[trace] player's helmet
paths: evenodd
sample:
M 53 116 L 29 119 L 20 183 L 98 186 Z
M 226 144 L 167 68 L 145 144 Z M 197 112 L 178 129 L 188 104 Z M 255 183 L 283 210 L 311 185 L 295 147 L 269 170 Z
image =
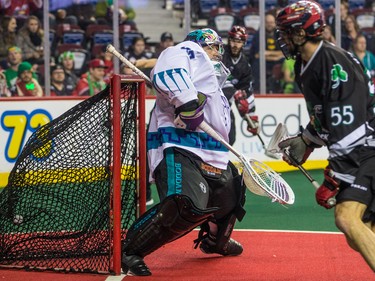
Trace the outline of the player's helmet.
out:
M 287 32 L 291 32 L 295 29 L 301 29 L 305 30 L 307 38 L 311 38 L 316 37 L 321 35 L 325 27 L 324 11 L 323 11 L 321 6 L 316 2 L 309 0 L 305 1 L 299 1 L 295 3 L 289 5 L 282 9 L 278 14 L 276 19 L 277 29 Z
M 299 50 L 299 45 L 295 44 L 292 39 L 295 32 L 301 29 L 305 31 L 305 35 L 306 41 L 317 37 L 321 35 L 325 27 L 324 12 L 319 4 L 310 0 L 301 1 L 288 5 L 279 12 L 276 18 L 277 32 L 277 41 L 284 55 L 287 59 L 296 57 Z
M 240 40 L 244 42 L 246 42 L 248 35 L 247 35 L 245 27 L 240 26 L 236 25 L 234 25 L 228 33 L 229 40 L 230 39 L 236 39 Z
M 202 46 L 203 47 L 211 45 L 218 45 L 220 50 L 224 49 L 223 48 L 223 42 L 221 37 L 212 29 L 208 28 L 203 28 L 205 29 L 200 29 L 190 32 L 184 40 L 185 41 L 191 41 L 196 43 Z

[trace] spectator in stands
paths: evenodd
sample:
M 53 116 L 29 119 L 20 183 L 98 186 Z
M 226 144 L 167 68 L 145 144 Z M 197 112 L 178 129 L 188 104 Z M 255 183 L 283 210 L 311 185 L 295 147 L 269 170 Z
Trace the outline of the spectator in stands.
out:
M 42 6 L 43 6 L 43 0 L 4 0 L 2 1 L 1 2 L 1 10 L 3 10 L 4 14 L 10 16 L 14 16 L 17 18 L 26 19 L 29 15 L 34 14 L 40 14 Z
M 74 70 L 74 55 L 72 52 L 68 51 L 61 53 L 59 57 L 58 58 L 58 63 L 62 65 L 64 69 L 66 78 L 65 78 L 67 83 L 71 85 L 75 88 L 77 84 L 79 79 L 75 73 Z
M 99 55 L 100 56 L 96 57 L 103 60 L 106 67 L 107 67 L 105 70 L 105 77 L 110 78 L 114 73 L 114 72 L 113 54 L 110 52 L 108 52 L 106 51 L 107 45 L 103 45 L 103 46 Z
M 340 7 L 341 28 L 342 35 L 345 31 L 345 20 L 346 18 L 349 14 L 349 4 L 347 0 L 341 0 Z M 327 25 L 331 27 L 333 35 L 337 34 L 336 33 L 335 26 L 335 13 L 333 12 L 332 14 L 327 17 Z
M 336 40 L 334 34 L 333 36 L 332 28 L 328 25 L 327 25 L 324 30 L 322 34 L 324 40 L 331 43 L 336 44 Z
M 11 95 L 11 93 L 7 86 L 6 78 L 5 75 L 1 69 L 0 74 L 0 97 L 10 97 Z
M 17 25 L 16 18 L 12 16 L 4 16 L 1 21 L 0 32 L 0 63 L 1 67 L 6 68 L 6 64 L 8 49 L 11 47 L 16 45 L 16 35 Z
M 367 49 L 367 41 L 366 37 L 362 34 L 360 34 L 354 39 L 353 46 L 353 53 L 363 64 L 370 72 L 372 78 L 375 83 L 375 55 L 369 51 Z
M 360 34 L 360 29 L 358 24 L 354 15 L 348 15 L 345 19 L 345 26 L 343 34 L 342 33 L 341 47 L 346 50 L 352 52 L 353 50 L 353 42 L 356 37 Z
M 74 89 L 74 85 L 67 83 L 67 81 L 65 78 L 65 72 L 63 66 L 59 64 L 58 64 L 51 67 L 51 83 L 50 92 L 51 96 L 71 96 Z
M 81 79 L 79 80 L 75 90 L 74 89 L 73 95 L 82 96 L 92 96 L 98 93 L 106 88 L 107 84 L 104 79 L 105 75 L 105 69 L 107 68 L 103 60 L 99 59 L 94 59 L 89 62 L 89 71 L 81 76 Z
M 26 21 L 24 26 L 19 30 L 17 37 L 17 45 L 22 49 L 23 55 L 24 60 L 29 62 L 32 64 L 40 64 L 44 63 L 43 57 L 44 51 L 43 41 L 44 32 L 41 27 L 41 23 L 37 17 L 32 15 L 28 17 Z
M 150 52 L 146 51 L 146 42 L 144 38 L 142 37 L 135 37 L 132 42 L 132 44 L 129 49 L 125 54 L 125 56 L 128 60 L 134 64 L 136 61 L 141 60 L 147 60 L 152 58 L 153 54 Z M 142 68 L 141 70 L 145 72 L 145 74 L 149 76 L 151 69 L 152 68 Z
M 95 15 L 97 19 L 101 18 L 105 18 L 106 23 L 112 25 L 113 15 L 113 8 L 114 10 L 113 0 L 106 0 L 104 1 L 100 1 L 96 4 Z M 123 3 L 127 1 L 119 1 L 119 11 L 118 9 L 119 17 L 119 23 L 122 24 L 128 23 L 130 24 L 134 24 L 134 19 L 136 15 L 135 10 L 132 8 L 127 6 Z
M 132 42 L 132 44 L 129 49 L 125 54 L 125 56 L 130 62 L 135 63 L 135 61 L 139 60 L 140 59 L 148 59 L 152 58 L 152 53 L 147 51 L 146 50 L 146 42 L 144 38 L 142 37 L 135 37 Z
M 157 47 L 155 52 L 154 57 L 159 57 L 160 53 L 167 48 L 171 46 L 174 46 L 174 42 L 173 35 L 169 32 L 163 32 L 161 36 L 159 45 Z
M 32 66 L 28 61 L 27 63 L 26 61 L 21 63 L 18 67 L 18 78 L 16 82 L 16 89 L 13 93 L 13 96 L 31 96 L 42 97 L 43 95 L 43 90 L 38 81 L 34 78 L 33 77 L 33 73 Z
M 274 66 L 283 62 L 284 58 L 283 54 L 279 47 L 276 43 L 276 27 L 275 16 L 271 13 L 267 13 L 265 17 L 265 22 L 266 36 L 265 40 L 266 48 L 265 52 L 266 68 L 266 79 L 271 78 L 272 76 L 272 71 Z M 254 78 L 253 82 L 254 88 L 254 92 L 259 92 L 259 83 L 260 79 L 259 74 L 259 48 L 260 30 L 254 36 L 252 46 L 250 53 L 250 63 L 253 69 L 253 74 Z M 274 89 L 266 89 L 267 92 L 272 92 Z
M 5 74 L 8 89 L 13 92 L 16 82 L 18 75 L 18 67 L 22 61 L 22 51 L 19 47 L 15 46 L 13 46 L 8 49 L 8 56 L 7 58 L 9 67 L 4 71 L 4 76 Z
M 60 24 L 69 24 L 78 25 L 78 21 L 76 17 L 73 15 L 67 15 L 67 11 L 64 9 L 58 9 L 56 12 L 55 19 L 55 23 L 54 23 L 56 26 Z

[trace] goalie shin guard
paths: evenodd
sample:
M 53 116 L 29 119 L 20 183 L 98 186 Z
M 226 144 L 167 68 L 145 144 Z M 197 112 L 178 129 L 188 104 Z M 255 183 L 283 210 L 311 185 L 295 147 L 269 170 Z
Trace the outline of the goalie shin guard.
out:
M 168 197 L 161 203 L 155 206 L 148 211 L 137 220 L 128 231 L 125 241 L 123 243 L 123 252 L 126 256 L 133 255 L 144 257 L 164 245 L 178 238 L 183 236 L 205 221 L 214 214 L 217 208 L 211 208 L 204 210 L 195 207 L 193 203 L 189 197 L 182 195 L 172 195 Z

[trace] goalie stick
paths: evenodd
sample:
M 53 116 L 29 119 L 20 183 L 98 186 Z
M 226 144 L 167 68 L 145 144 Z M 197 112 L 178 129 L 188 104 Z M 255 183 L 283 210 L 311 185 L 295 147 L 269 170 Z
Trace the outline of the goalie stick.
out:
M 258 195 L 267 196 L 280 203 L 281 204 L 293 204 L 295 199 L 294 191 L 291 188 L 279 174 L 275 172 L 269 167 L 263 163 L 254 159 L 248 161 L 243 155 L 238 152 L 228 143 L 212 128 L 204 121 L 199 126 L 200 129 L 221 143 L 231 151 L 239 159 L 243 166 L 244 170 L 243 176 L 246 187 L 252 192 Z M 148 84 L 152 85 L 151 79 L 123 56 L 110 44 L 107 47 L 107 51 L 110 52 L 137 74 L 147 81 Z
M 320 185 L 303 166 L 299 164 L 297 160 L 291 155 L 288 149 L 281 150 L 278 145 L 281 140 L 286 137 L 287 137 L 287 129 L 285 125 L 280 123 L 279 123 L 271 139 L 267 148 L 267 151 L 274 153 L 281 153 L 288 157 L 291 161 L 302 173 L 311 183 L 316 190 L 320 187 Z M 336 200 L 335 198 L 331 198 L 326 202 L 331 206 L 337 205 L 336 204 Z

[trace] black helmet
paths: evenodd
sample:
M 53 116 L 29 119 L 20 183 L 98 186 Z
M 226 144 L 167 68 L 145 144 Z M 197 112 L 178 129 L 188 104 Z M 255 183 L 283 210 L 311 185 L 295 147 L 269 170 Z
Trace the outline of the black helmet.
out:
M 325 26 L 324 12 L 321 6 L 317 2 L 309 0 L 304 1 L 299 1 L 295 3 L 289 5 L 282 9 L 278 14 L 276 19 L 277 29 L 281 31 L 288 32 L 292 32 L 293 29 L 303 29 L 306 33 L 306 38 L 311 38 L 316 37 L 321 35 L 326 25 Z

